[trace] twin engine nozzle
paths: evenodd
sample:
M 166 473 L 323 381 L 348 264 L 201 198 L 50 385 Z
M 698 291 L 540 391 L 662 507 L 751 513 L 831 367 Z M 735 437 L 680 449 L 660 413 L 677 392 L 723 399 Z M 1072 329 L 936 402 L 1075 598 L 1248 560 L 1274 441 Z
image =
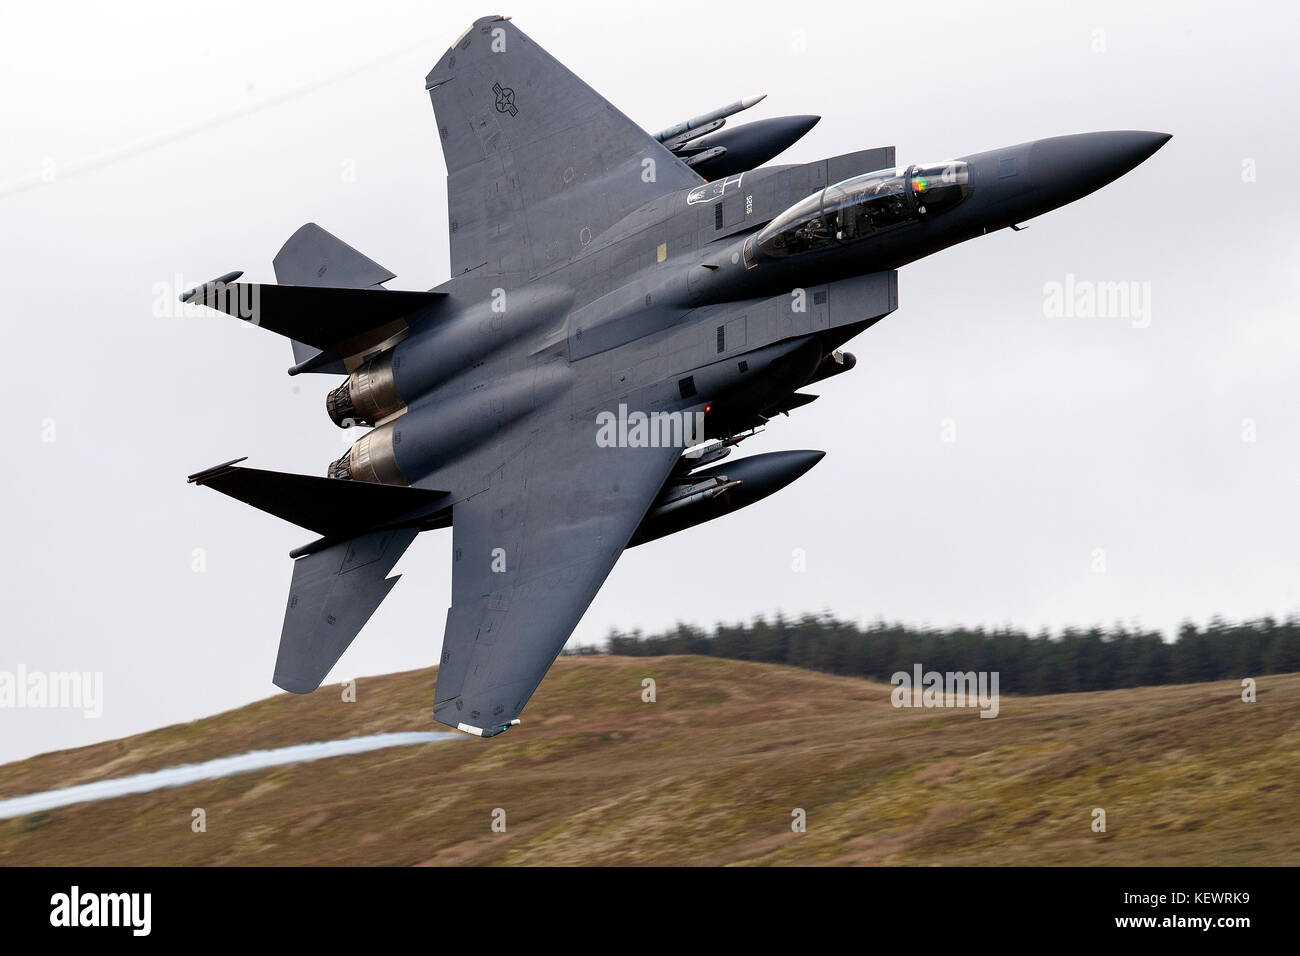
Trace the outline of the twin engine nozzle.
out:
M 345 383 L 328 394 L 326 403 L 329 416 L 340 427 L 384 424 L 406 411 L 409 403 L 473 367 L 487 355 L 539 327 L 563 319 L 574 297 L 571 288 L 536 287 L 509 291 L 498 290 L 478 301 L 448 305 L 448 313 L 420 328 L 394 346 L 356 366 Z
M 373 357 L 358 367 L 343 384 L 329 393 L 326 399 L 327 412 L 334 423 L 343 428 L 359 425 L 376 425 L 405 409 L 406 404 L 397 389 L 394 377 L 394 353 L 390 350 Z
M 406 485 L 410 483 L 397 463 L 394 447 L 394 429 L 389 425 L 374 430 L 364 435 L 342 456 L 329 465 L 326 477 L 350 480 L 357 480 L 385 484 Z
M 373 357 L 357 367 L 343 384 L 329 393 L 326 399 L 327 412 L 334 423 L 342 428 L 379 425 L 397 416 L 407 408 L 397 389 L 393 374 L 396 360 L 393 351 L 389 350 Z M 403 485 L 410 484 L 396 463 L 394 451 L 394 428 L 389 425 L 375 429 L 358 439 L 345 454 L 330 464 L 326 477 Z
M 348 452 L 329 466 L 328 477 L 406 486 L 471 450 L 501 428 L 556 400 L 570 388 L 572 376 L 566 360 L 539 367 L 530 367 L 478 384 L 468 384 L 447 394 L 420 394 L 399 414 L 392 414 L 355 442 Z M 376 395 L 382 398 L 385 388 L 379 375 L 380 388 L 359 387 L 373 380 L 358 369 L 350 381 L 351 389 L 330 406 L 350 403 L 354 414 L 372 422 L 386 406 L 371 399 Z

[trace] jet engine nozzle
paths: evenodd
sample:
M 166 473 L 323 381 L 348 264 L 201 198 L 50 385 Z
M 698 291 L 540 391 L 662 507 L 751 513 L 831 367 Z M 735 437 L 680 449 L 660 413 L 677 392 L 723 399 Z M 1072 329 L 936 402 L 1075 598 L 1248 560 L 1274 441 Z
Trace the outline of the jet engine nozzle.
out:
M 348 428 L 360 423 L 360 418 L 351 399 L 350 379 L 327 394 L 326 401 L 327 413 L 333 422 L 341 428 Z
M 353 477 L 350 466 L 350 451 L 328 465 L 326 476 L 329 478 L 348 480 L 352 480 Z
M 326 477 L 405 486 L 411 484 L 398 466 L 394 452 L 393 427 L 388 425 L 373 430 L 354 443 L 346 454 L 330 464 Z
M 356 425 L 375 425 L 405 408 L 406 404 L 398 392 L 394 377 L 394 353 L 390 350 L 368 360 L 358 367 L 343 384 L 329 393 L 326 400 L 327 413 L 337 426 L 347 428 Z

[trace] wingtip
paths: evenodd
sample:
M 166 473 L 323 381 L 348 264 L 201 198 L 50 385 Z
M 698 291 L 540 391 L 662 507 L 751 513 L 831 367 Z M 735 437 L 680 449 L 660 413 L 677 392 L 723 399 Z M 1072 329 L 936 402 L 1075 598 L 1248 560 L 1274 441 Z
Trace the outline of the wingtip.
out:
M 201 485 L 220 475 L 227 473 L 240 463 L 247 460 L 248 456 L 243 456 L 202 470 L 187 477 L 187 482 Z
M 206 296 L 207 292 L 215 290 L 222 286 L 237 281 L 243 274 L 243 270 L 235 270 L 181 293 L 178 299 L 183 303 L 188 303 L 197 297 Z
M 516 717 L 503 724 L 498 724 L 487 727 L 481 727 L 461 721 L 456 721 L 454 717 L 442 717 L 438 715 L 437 710 L 443 704 L 437 704 L 435 708 L 435 719 L 461 732 L 473 736 L 487 738 L 496 736 L 503 733 L 511 728 L 520 724 L 520 719 Z

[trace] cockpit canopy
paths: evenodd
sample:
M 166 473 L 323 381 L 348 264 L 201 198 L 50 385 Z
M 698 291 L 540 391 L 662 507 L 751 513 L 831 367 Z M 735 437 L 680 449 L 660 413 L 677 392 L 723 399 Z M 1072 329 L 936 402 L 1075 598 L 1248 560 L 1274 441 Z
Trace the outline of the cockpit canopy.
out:
M 910 172 L 909 183 L 919 216 L 925 218 L 946 211 L 961 202 L 970 193 L 968 165 L 963 162 L 949 162 L 924 167 L 914 166 Z
M 865 174 L 827 187 L 789 208 L 761 231 L 753 245 L 760 254 L 775 257 L 797 255 L 859 240 L 915 221 L 928 219 L 959 204 L 969 192 L 968 167 L 963 161 L 925 166 L 913 166 L 905 170 L 883 170 Z

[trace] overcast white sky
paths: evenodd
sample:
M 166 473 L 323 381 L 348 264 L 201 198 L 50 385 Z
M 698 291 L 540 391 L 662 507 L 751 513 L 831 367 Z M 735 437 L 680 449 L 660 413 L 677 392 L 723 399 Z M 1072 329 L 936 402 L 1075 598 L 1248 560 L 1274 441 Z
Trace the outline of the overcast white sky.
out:
M 1288 3 L 745 3 L 519 3 L 501 12 L 649 131 L 759 91 L 769 98 L 742 119 L 815 112 L 824 120 L 778 161 L 799 162 L 894 143 L 900 163 L 925 162 L 1047 135 L 1114 128 L 1165 130 L 1175 139 L 1126 178 L 1029 226 L 963 245 L 902 270 L 899 311 L 851 344 L 858 369 L 817 388 L 822 400 L 776 423 L 744 452 L 817 447 L 829 453 L 816 469 L 767 503 L 626 554 L 574 636 L 595 643 L 612 627 L 648 629 L 826 609 L 850 618 L 1054 628 L 1125 620 L 1172 631 L 1179 622 L 1300 612 L 1296 542 L 1300 472 L 1300 242 L 1297 238 L 1297 7 Z M 251 281 L 272 281 L 271 256 L 301 223 L 314 220 L 397 273 L 393 288 L 429 288 L 447 277 L 445 170 L 422 77 L 483 8 L 469 3 L 143 3 L 70 6 L 0 2 L 0 266 L 10 439 L 0 478 L 3 601 L 0 670 L 103 671 L 104 715 L 96 721 L 73 711 L 0 709 L 0 761 L 206 715 L 268 694 L 291 565 L 286 553 L 312 535 L 184 481 L 189 472 L 244 454 L 257 466 L 317 474 L 354 439 L 328 422 L 322 400 L 334 377 L 287 377 L 288 343 L 228 319 L 155 315 L 173 287 L 242 268 Z M 434 664 L 450 595 L 450 531 L 423 535 L 397 566 L 404 579 L 341 661 L 335 679 Z M 1122 318 L 1064 319 L 1044 315 L 1044 285 L 1070 274 L 1081 280 L 1150 283 L 1150 327 Z M 792 571 L 792 549 L 806 549 L 808 572 Z M 1093 571 L 1095 548 L 1105 549 L 1106 573 Z

